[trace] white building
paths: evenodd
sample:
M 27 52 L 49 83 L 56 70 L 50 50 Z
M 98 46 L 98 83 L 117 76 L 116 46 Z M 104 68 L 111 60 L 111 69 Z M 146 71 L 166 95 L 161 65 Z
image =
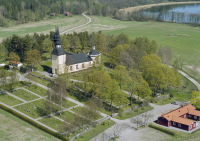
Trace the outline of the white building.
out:
M 68 53 L 61 47 L 61 41 L 59 33 L 59 30 L 57 26 L 53 40 L 54 38 L 55 47 L 52 52 L 52 73 L 57 74 L 63 74 L 68 72 L 69 73 L 78 71 L 90 68 L 94 62 L 96 57 L 99 56 L 99 58 L 101 57 L 101 53 L 100 53 L 96 50 L 94 45 L 93 48 L 87 55 L 87 56 L 83 53 L 74 54 Z

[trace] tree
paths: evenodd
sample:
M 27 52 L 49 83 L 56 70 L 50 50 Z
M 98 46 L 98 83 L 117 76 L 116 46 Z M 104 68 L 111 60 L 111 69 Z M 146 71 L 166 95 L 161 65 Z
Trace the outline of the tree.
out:
M 20 57 L 16 54 L 12 52 L 9 54 L 8 60 L 11 61 L 20 61 Z
M 122 51 L 119 58 L 119 65 L 123 65 L 124 66 L 128 69 L 129 69 L 129 70 L 133 68 L 134 64 L 134 60 L 133 59 L 129 54 L 128 52 L 124 51 Z
M 200 92 L 198 91 L 193 91 L 191 95 L 192 97 L 190 103 L 195 105 L 196 106 L 200 101 Z
M 100 33 L 96 35 L 95 38 L 95 46 L 97 50 L 103 54 L 105 54 L 106 50 L 106 40 L 105 36 L 101 33 Z
M 193 65 L 191 70 L 193 75 L 194 78 L 195 76 L 198 72 L 198 68 L 197 65 Z
M 72 47 L 76 49 L 74 50 L 80 52 L 82 48 L 80 40 L 78 36 L 74 36 L 72 40 Z
M 70 51 L 70 43 L 69 39 L 66 38 L 68 38 L 65 34 L 61 36 L 62 47 L 67 51 Z
M 112 134 L 111 132 L 112 135 L 111 136 L 113 137 L 114 141 L 116 140 L 116 139 L 122 131 L 126 129 L 127 126 L 124 124 L 116 124 L 118 123 L 114 124 L 111 128 Z
M 118 85 L 116 81 L 114 80 L 112 80 L 108 83 L 107 88 L 107 95 L 106 96 L 109 100 L 110 98 L 110 105 L 112 109 L 112 103 L 115 98 L 116 98 L 117 94 L 115 93 L 118 93 L 120 90 Z
M 137 115 L 139 116 L 130 118 L 130 122 L 136 124 L 137 125 L 136 129 L 138 129 L 139 125 L 141 125 L 143 122 L 141 116 Z M 137 110 L 138 112 L 138 109 Z
M 4 45 L 1 43 L 0 44 L 0 60 L 3 61 L 7 58 L 8 52 Z
M 57 102 L 60 106 L 60 111 L 63 109 L 62 108 L 63 103 L 67 104 L 66 103 L 66 98 L 68 94 L 66 90 L 66 82 L 60 77 L 58 77 L 55 81 L 55 85 L 52 87 L 54 95 L 56 95 L 57 99 L 54 100 L 56 100 L 56 104 Z M 60 117 L 61 115 L 61 111 L 60 113 Z
M 182 69 L 185 64 L 185 58 L 183 57 L 179 57 L 179 62 L 181 70 L 182 70 Z
M 110 56 L 110 62 L 115 66 L 118 64 L 120 55 L 123 50 L 123 46 L 121 45 L 116 46 L 115 48 L 111 49 Z
M 11 83 L 13 83 L 13 88 L 15 88 L 15 83 L 20 80 L 19 79 L 18 70 L 16 68 L 13 68 L 13 70 L 11 74 Z
M 5 92 L 5 87 L 7 83 L 8 79 L 7 81 L 7 74 L 5 70 L 3 68 L 0 72 L 0 76 L 1 80 L 0 78 L 1 86 L 3 86 L 3 95 L 5 93 L 4 90 Z
M 53 47 L 52 49 L 53 42 L 48 38 L 47 38 L 43 41 L 42 46 L 42 51 L 44 52 L 48 52 L 52 51 Z
M 32 68 L 32 72 L 34 67 L 34 66 L 39 63 L 40 63 L 41 59 L 40 52 L 36 49 L 28 51 L 27 50 L 25 61 L 27 64 L 28 66 L 29 64 Z
M 175 59 L 173 63 L 173 67 L 178 70 L 180 68 L 179 59 Z

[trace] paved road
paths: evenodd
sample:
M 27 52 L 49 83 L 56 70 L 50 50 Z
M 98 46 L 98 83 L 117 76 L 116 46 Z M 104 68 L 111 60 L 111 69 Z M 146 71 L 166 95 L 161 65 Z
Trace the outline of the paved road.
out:
M 86 25 L 90 23 L 91 22 L 91 18 L 85 15 L 86 12 L 81 15 L 85 16 L 89 21 L 88 22 L 84 24 L 70 29 L 60 33 L 61 34 L 63 34 L 70 31 L 75 29 Z

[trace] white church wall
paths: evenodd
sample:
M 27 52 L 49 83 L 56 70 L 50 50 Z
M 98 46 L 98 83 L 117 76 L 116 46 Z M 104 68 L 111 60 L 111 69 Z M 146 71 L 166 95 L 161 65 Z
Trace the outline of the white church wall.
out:
M 66 61 L 66 54 L 58 56 L 58 64 L 64 64 Z
M 55 73 L 55 69 L 57 69 L 58 61 L 58 56 L 54 55 L 52 55 L 52 73 Z
M 86 62 L 75 64 L 69 66 L 68 71 L 69 73 L 74 72 L 76 72 L 82 70 L 87 69 L 91 67 L 92 67 L 93 61 L 89 61 L 91 62 Z M 78 70 L 76 66 L 78 65 Z M 84 67 L 81 65 L 84 64 Z M 72 67 L 72 70 L 69 68 Z

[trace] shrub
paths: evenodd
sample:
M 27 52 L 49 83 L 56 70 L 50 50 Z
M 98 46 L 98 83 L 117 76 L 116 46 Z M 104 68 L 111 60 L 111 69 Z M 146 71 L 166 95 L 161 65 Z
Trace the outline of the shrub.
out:
M 20 113 L 17 112 L 1 104 L 0 103 L 0 108 L 12 114 L 12 115 L 16 116 L 21 119 L 38 128 L 39 129 L 44 131 L 48 133 L 49 134 L 53 135 L 55 137 L 60 139 L 64 141 L 70 141 L 68 137 L 67 139 L 66 137 L 62 135 L 47 128 L 40 124 L 25 116 L 20 114 Z
M 169 130 L 170 129 L 166 129 L 162 127 L 160 127 L 151 123 L 148 125 L 148 126 L 157 130 L 161 131 L 170 135 L 174 136 L 176 134 L 174 132 Z
M 121 107 L 118 112 L 118 116 L 122 117 L 123 115 L 123 109 Z
M 100 124 L 104 126 L 105 125 L 105 121 L 104 121 Z
M 152 96 L 150 99 L 150 103 L 153 103 L 154 102 L 154 98 Z
M 173 98 L 175 94 L 173 93 L 175 92 L 170 92 L 170 97 Z
M 144 107 L 141 107 L 142 110 L 144 110 Z

